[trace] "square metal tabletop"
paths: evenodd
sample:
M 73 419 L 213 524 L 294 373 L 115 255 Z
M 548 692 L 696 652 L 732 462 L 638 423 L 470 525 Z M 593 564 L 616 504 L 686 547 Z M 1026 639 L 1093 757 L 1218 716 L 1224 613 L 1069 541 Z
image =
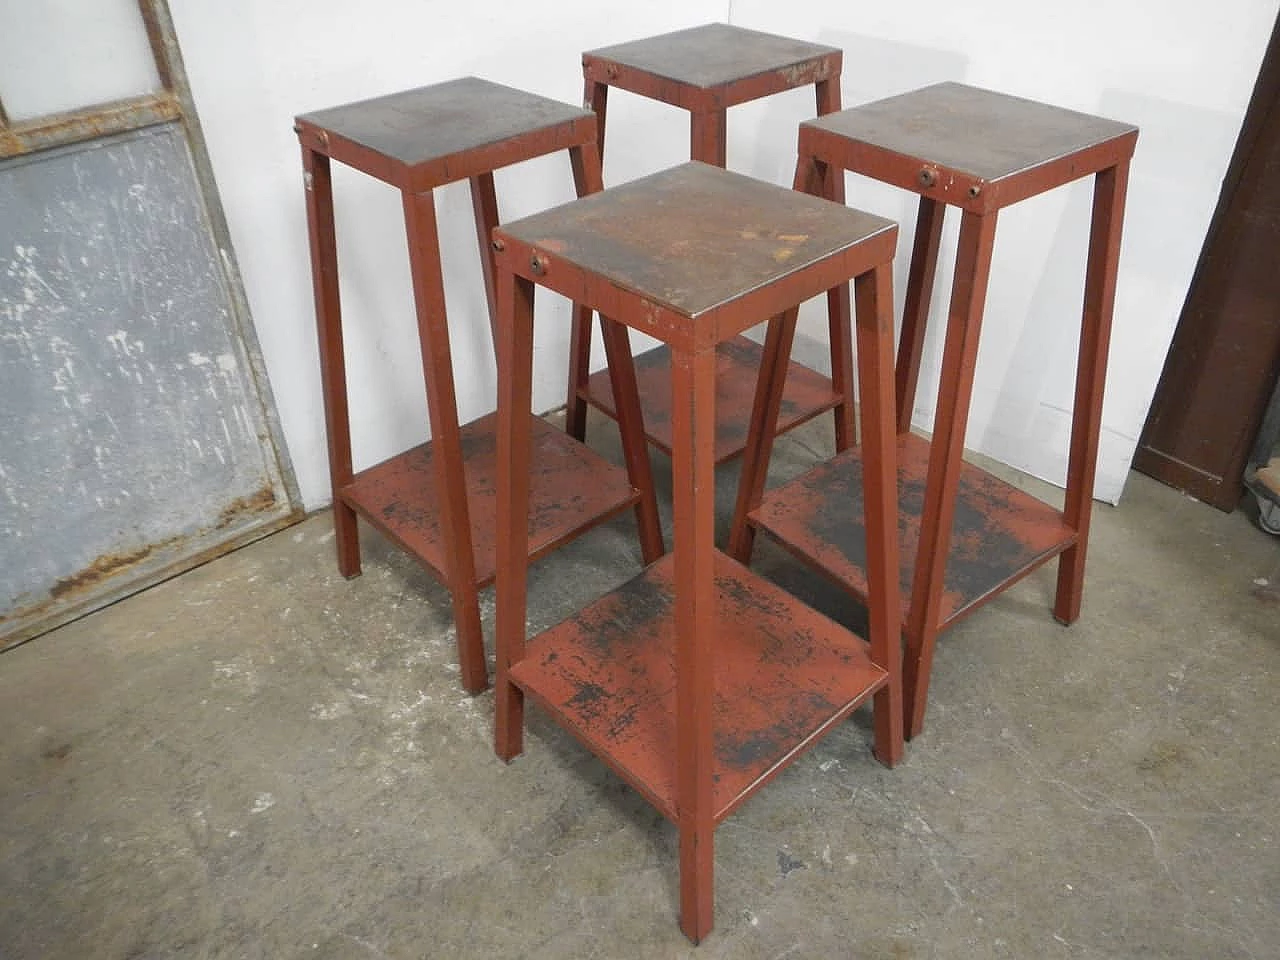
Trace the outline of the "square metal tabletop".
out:
M 701 89 L 720 87 L 764 73 L 799 69 L 818 59 L 840 52 L 837 48 L 746 29 L 724 23 L 713 23 L 585 52 L 584 56 L 610 61 L 648 73 L 663 79 Z M 800 78 L 803 84 L 812 83 L 812 79 Z
M 502 226 L 498 232 L 611 281 L 615 285 L 685 317 L 695 318 L 790 276 L 881 233 L 896 230 L 894 222 L 809 195 L 701 163 L 690 162 Z
M 409 167 L 440 161 L 513 138 L 593 117 L 587 110 L 476 77 L 467 77 L 301 115 L 297 122 L 310 125 L 358 144 Z
M 923 164 L 942 166 L 988 182 L 1001 180 L 1136 132 L 1136 126 L 950 81 L 837 112 L 802 124 Z

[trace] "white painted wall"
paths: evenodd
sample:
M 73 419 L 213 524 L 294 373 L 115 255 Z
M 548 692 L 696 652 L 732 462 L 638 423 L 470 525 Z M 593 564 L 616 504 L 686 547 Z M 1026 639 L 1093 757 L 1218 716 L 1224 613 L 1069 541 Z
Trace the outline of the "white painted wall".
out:
M 604 0 L 459 6 L 392 0 L 225 1 L 170 0 L 287 441 L 307 507 L 323 505 L 329 495 L 298 151 L 290 121 L 298 113 L 472 73 L 573 103 L 581 98 L 580 51 L 715 19 L 829 43 L 845 49 L 844 103 L 850 105 L 943 79 L 953 79 L 1138 123 L 1143 129 L 1132 174 L 1097 495 L 1114 501 L 1118 496 L 1219 189 L 1276 9 L 1278 0 L 1225 0 L 1208 13 L 1194 0 L 1085 0 L 1052 8 L 1005 0 L 896 4 L 809 0 L 626 4 Z M 969 446 L 1058 483 L 1063 479 L 1089 204 L 1089 187 L 1077 185 L 1002 214 L 968 439 Z M 334 168 L 356 467 L 382 459 L 427 436 L 426 419 L 399 202 L 394 190 L 361 175 Z M 464 421 L 493 409 L 494 370 L 466 187 L 453 185 L 438 194 L 460 413 Z M 686 158 L 687 120 L 673 109 L 617 92 L 611 101 L 605 181 L 614 184 Z M 729 166 L 781 183 L 791 182 L 797 121 L 812 114 L 812 92 L 797 91 L 731 112 Z M 519 216 L 570 198 L 572 187 L 565 160 L 557 156 L 498 173 L 503 218 Z M 544 296 L 536 348 L 535 407 L 560 404 L 566 372 L 567 306 Z M 850 177 L 849 201 L 905 223 L 898 273 L 899 303 L 914 209 L 913 197 Z M 935 335 L 926 352 L 916 423 L 931 427 L 941 342 Z M 823 326 L 817 305 L 806 311 L 801 332 L 821 339 Z M 939 278 L 932 329 L 939 332 L 950 284 Z M 944 237 L 943 259 L 954 255 L 955 222 Z M 808 360 L 823 354 L 812 341 L 801 342 Z
M 133 0 L 42 0 L 38 3 L 0 3 L 0 91 L 9 120 L 13 123 L 160 90 L 161 86 L 138 4 Z

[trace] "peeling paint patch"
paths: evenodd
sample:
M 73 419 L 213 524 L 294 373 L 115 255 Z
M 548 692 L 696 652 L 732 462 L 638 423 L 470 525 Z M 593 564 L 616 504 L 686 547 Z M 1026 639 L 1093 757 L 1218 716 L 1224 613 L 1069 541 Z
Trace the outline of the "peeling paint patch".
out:
M 181 129 L 161 127 L 47 154 L 0 168 L 0 341 L 0 459 L 0 590 L 3 636 L 26 639 L 40 624 L 119 595 L 131 582 L 143 584 L 172 562 L 207 553 L 261 516 L 281 512 L 274 455 L 250 367 L 242 360 L 222 261 L 212 240 Z

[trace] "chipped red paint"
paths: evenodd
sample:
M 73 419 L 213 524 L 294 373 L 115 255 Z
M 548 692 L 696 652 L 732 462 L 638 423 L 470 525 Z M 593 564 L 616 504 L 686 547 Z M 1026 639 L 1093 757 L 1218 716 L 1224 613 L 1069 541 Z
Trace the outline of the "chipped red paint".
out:
M 626 473 L 539 418 L 530 417 L 532 444 L 528 551 L 531 559 L 548 553 L 580 533 L 637 503 L 639 494 L 628 481 Z M 443 541 L 438 524 L 443 501 L 436 486 L 432 445 L 427 442 L 362 472 L 340 491 L 341 498 L 374 526 L 422 562 L 443 583 L 447 583 Z M 460 428 L 477 586 L 492 583 L 496 566 L 496 415 L 491 414 Z
M 761 345 L 740 336 L 717 346 L 716 399 L 717 420 L 715 447 L 716 464 L 721 464 L 741 454 L 746 446 L 750 423 L 749 417 L 762 357 Z M 659 346 L 636 356 L 636 369 L 646 434 L 652 444 L 670 456 L 672 448 L 671 399 L 671 361 L 669 349 Z M 781 402 L 778 432 L 783 433 L 839 405 L 842 396 L 833 390 L 829 379 L 793 361 L 788 364 L 788 373 Z M 591 376 L 585 393 L 589 402 L 610 416 L 615 416 L 609 371 L 605 368 Z
M 718 629 L 712 642 L 714 671 L 714 817 L 719 822 L 829 728 L 848 715 L 888 681 L 888 673 L 871 661 L 864 641 L 720 553 L 715 562 L 715 585 L 720 614 Z M 510 675 L 531 696 L 673 821 L 677 819 L 675 728 L 676 687 L 673 559 L 669 556 L 575 616 L 530 641 L 524 658 Z

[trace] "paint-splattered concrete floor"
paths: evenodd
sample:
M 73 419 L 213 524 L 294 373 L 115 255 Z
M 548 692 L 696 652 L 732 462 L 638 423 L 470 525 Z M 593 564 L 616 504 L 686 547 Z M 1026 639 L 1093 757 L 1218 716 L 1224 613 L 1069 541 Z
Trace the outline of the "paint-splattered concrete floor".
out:
M 0 958 L 686 957 L 717 958 L 1280 958 L 1280 541 L 1135 474 L 1120 508 L 1097 508 L 1083 619 L 1065 630 L 1048 615 L 1055 573 L 1047 567 L 944 636 L 937 656 L 927 729 L 892 772 L 871 759 L 866 714 L 855 715 L 718 830 L 716 931 L 695 951 L 676 929 L 675 833 L 638 796 L 534 709 L 524 755 L 508 766 L 492 755 L 492 695 L 469 698 L 459 689 L 446 592 L 368 529 L 363 577 L 347 583 L 336 574 L 328 515 L 308 521 L 0 656 Z M 546 626 L 639 569 L 629 515 L 539 563 L 532 582 L 532 627 Z M 841 619 L 849 606 L 774 548 L 761 547 L 756 566 Z M 774 474 L 795 472 L 829 442 L 824 422 L 781 441 Z M 592 442 L 610 448 L 610 427 L 593 423 Z M 721 507 L 731 506 L 732 470 L 722 476 Z

